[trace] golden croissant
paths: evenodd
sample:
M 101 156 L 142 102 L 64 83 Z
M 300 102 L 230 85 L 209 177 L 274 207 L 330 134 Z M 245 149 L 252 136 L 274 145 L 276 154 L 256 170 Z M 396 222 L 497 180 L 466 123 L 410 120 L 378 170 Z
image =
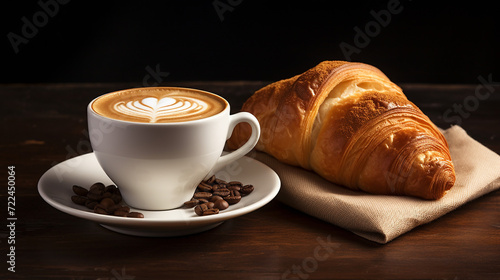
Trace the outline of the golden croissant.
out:
M 241 109 L 256 116 L 261 126 L 261 137 L 255 149 L 268 153 L 282 162 L 312 170 L 327 180 L 354 190 L 360 190 L 374 194 L 415 196 L 426 199 L 440 199 L 455 183 L 455 174 L 447 142 L 439 130 L 421 110 L 406 98 L 400 87 L 393 83 L 378 69 L 367 64 L 338 61 L 326 61 L 299 75 L 273 83 L 259 90 L 246 101 Z M 245 142 L 252 130 L 244 124 L 239 124 L 228 142 L 228 148 L 235 148 Z

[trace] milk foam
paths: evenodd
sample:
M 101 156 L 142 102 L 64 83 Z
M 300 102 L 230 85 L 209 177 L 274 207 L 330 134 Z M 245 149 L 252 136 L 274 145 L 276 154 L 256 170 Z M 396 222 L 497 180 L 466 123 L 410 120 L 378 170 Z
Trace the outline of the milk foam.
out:
M 159 123 L 182 122 L 196 120 L 206 118 L 217 114 L 225 110 L 228 105 L 224 99 L 211 93 L 198 90 L 172 87 L 155 87 L 151 88 L 141 88 L 118 91 L 106 94 L 97 98 L 91 105 L 94 112 L 106 117 L 118 120 L 126 121 L 152 123 Z
M 159 99 L 155 97 L 146 97 L 141 100 L 131 101 L 122 101 L 115 103 L 113 107 L 115 111 L 119 112 L 119 113 L 133 117 L 149 119 L 149 122 L 156 123 L 159 119 L 168 118 L 177 115 L 182 114 L 183 118 L 202 113 L 209 108 L 209 105 L 205 102 L 201 100 L 183 96 L 175 96 L 173 97 L 166 97 Z

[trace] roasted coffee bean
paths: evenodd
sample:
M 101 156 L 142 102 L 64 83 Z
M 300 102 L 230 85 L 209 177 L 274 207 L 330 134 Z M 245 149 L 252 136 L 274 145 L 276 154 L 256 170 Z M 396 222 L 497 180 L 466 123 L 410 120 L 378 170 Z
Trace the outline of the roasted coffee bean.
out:
M 241 196 L 232 196 L 230 195 L 226 197 L 223 199 L 229 203 L 229 205 L 237 204 L 236 203 L 240 202 L 241 198 Z
M 138 212 L 130 212 L 127 216 L 127 217 L 136 218 L 144 218 L 144 215 L 142 213 Z
M 85 201 L 85 206 L 88 208 L 93 210 L 98 203 L 97 201 L 92 201 L 94 200 L 87 199 L 86 203 Z
M 243 185 L 239 191 L 243 196 L 246 195 L 250 194 L 254 189 L 254 186 L 252 185 L 244 185 L 244 187 Z
M 184 202 L 184 206 L 190 208 L 195 207 L 197 204 L 198 206 L 199 200 L 197 199 L 193 198 L 189 201 Z
M 219 188 L 224 187 L 218 184 L 214 184 L 213 186 L 212 184 L 212 192 L 214 192 L 218 190 Z
M 237 190 L 230 190 L 230 196 L 241 196 L 240 192 Z
M 216 214 L 220 210 L 225 210 L 231 205 L 235 204 L 241 201 L 242 196 L 245 196 L 251 193 L 254 189 L 253 185 L 245 185 L 239 181 L 226 181 L 211 175 L 210 178 L 201 182 L 198 186 L 192 200 L 194 199 L 198 199 L 198 204 L 194 208 L 196 214 L 201 216 L 203 215 Z M 184 203 L 188 205 L 195 205 L 190 201 Z M 210 210 L 212 209 L 218 209 L 216 210 Z
M 110 206 L 106 209 L 109 214 L 110 212 L 110 214 L 115 212 L 117 209 L 121 208 L 121 205 L 114 204 Z
M 113 200 L 110 198 L 103 198 L 98 205 L 98 207 L 104 208 L 107 212 L 111 214 L 112 213 L 116 210 L 122 206 L 115 204 Z
M 231 181 L 227 184 L 230 186 L 237 186 L 241 187 L 243 184 L 241 182 L 237 181 Z
M 130 212 L 130 207 L 120 205 L 122 198 L 119 189 L 114 185 L 105 186 L 101 183 L 94 183 L 87 192 L 85 188 L 75 185 L 73 187 L 73 192 L 82 194 L 85 193 L 85 196 L 78 195 L 72 196 L 71 199 L 75 204 L 84 205 L 88 208 L 99 214 L 110 214 L 123 217 L 143 218 L 144 214 L 137 212 Z
M 217 195 L 213 195 L 210 199 L 210 202 L 215 202 L 219 200 L 224 199 L 222 197 Z
M 113 194 L 110 192 L 104 192 L 102 195 L 102 199 L 106 198 L 110 198 Z
M 104 192 L 109 192 L 113 194 L 118 193 L 119 193 L 119 192 L 118 188 L 114 185 L 109 185 L 105 188 Z
M 88 198 L 84 196 L 76 195 L 75 195 L 71 197 L 71 200 L 76 204 L 81 205 L 85 205 L 86 201 L 87 203 Z
M 224 182 L 220 182 L 216 184 L 220 190 L 220 188 L 227 188 L 228 184 L 227 186 L 227 183 Z
M 202 213 L 203 216 L 217 214 L 219 213 L 219 209 L 215 208 L 211 208 L 213 209 L 208 209 Z
M 94 184 L 90 187 L 89 192 L 102 194 L 105 190 L 106 186 L 102 183 L 99 182 Z
M 87 198 L 93 201 L 99 201 L 103 198 L 102 194 L 97 193 L 93 192 L 88 191 L 90 192 L 87 194 Z
M 114 201 L 110 198 L 103 198 L 100 202 L 99 204 L 106 208 L 106 209 L 110 207 L 115 205 Z
M 214 202 L 208 202 L 206 203 L 205 203 L 209 209 L 214 208 Z
M 209 203 L 201 204 L 196 206 L 195 209 L 195 213 L 199 216 L 203 216 L 215 214 L 219 213 L 219 209 L 217 208 L 213 208 L 214 204 L 215 203 L 210 202 Z
M 194 198 L 199 199 L 209 199 L 212 195 L 212 193 L 208 192 L 196 192 L 193 196 Z
M 73 185 L 72 189 L 73 191 L 76 195 L 85 197 L 87 195 L 88 191 L 88 190 L 82 187 L 77 185 Z
M 237 191 L 231 190 L 229 195 L 225 197 L 224 196 L 224 201 L 225 200 L 231 205 L 238 203 L 241 200 L 241 196 L 239 192 Z
M 122 211 L 126 211 L 127 213 L 130 212 L 131 208 L 130 210 L 130 207 L 126 206 L 121 206 L 116 210 Z
M 209 184 L 202 182 L 198 185 L 197 189 L 201 192 L 208 192 L 212 191 L 212 186 L 209 185 Z
M 228 208 L 229 207 L 229 203 L 225 200 L 224 199 L 220 199 L 214 202 L 214 208 L 216 208 L 220 210 L 224 210 Z
M 209 200 L 208 199 L 200 198 L 201 199 L 197 199 L 199 200 L 199 204 L 203 204 L 209 202 Z
M 113 193 L 110 198 L 113 200 L 115 204 L 119 204 L 122 200 L 122 196 L 121 195 L 117 193 Z
M 225 188 L 218 188 L 215 192 L 214 190 L 213 195 L 217 195 L 223 197 L 225 197 L 230 194 L 230 190 L 224 187 Z
M 197 205 L 194 209 L 196 215 L 201 216 L 203 215 L 203 211 L 200 206 L 201 205 Z
M 233 190 L 238 191 L 242 188 L 238 185 L 230 185 L 227 187 L 229 190 Z
M 98 204 L 97 204 L 94 209 L 94 212 L 100 214 L 105 214 L 105 215 L 109 214 L 106 209 L 106 207 L 105 209 L 102 205 Z
M 205 181 L 207 184 L 211 184 L 210 185 L 214 183 L 216 179 L 215 175 L 212 175 L 210 178 Z
M 113 215 L 123 217 L 128 217 L 126 216 L 130 213 L 128 211 L 124 211 L 117 209 L 119 210 L 115 210 L 113 213 Z
M 113 214 L 117 216 L 126 217 L 130 212 L 130 208 L 126 206 L 118 206 L 118 208 L 113 211 Z
M 197 215 L 202 216 L 204 211 L 208 210 L 208 206 L 205 204 L 199 204 L 201 205 L 197 205 L 194 210 Z

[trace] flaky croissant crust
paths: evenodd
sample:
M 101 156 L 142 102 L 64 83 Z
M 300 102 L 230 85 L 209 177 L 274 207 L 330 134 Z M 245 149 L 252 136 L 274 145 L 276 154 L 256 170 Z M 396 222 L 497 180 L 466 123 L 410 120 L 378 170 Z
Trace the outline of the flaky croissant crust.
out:
M 314 171 L 329 181 L 354 189 L 376 194 L 410 195 L 427 199 L 437 199 L 443 196 L 455 183 L 455 174 L 446 140 L 435 125 L 412 103 L 406 97 L 400 88 L 389 80 L 379 69 L 366 64 L 341 61 L 326 61 L 297 76 L 271 84 L 259 90 L 246 101 L 242 109 L 255 115 L 259 120 L 261 127 L 261 137 L 255 149 L 268 153 L 284 163 L 299 166 Z M 227 143 L 230 147 L 235 148 L 245 141 L 250 133 L 249 127 L 238 125 Z

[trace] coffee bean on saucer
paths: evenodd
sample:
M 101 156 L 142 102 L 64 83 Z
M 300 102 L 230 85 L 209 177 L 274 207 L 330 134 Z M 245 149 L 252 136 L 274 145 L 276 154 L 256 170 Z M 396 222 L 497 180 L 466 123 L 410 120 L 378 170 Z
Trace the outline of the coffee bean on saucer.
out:
M 184 202 L 184 206 L 188 208 L 191 208 L 196 206 L 197 204 L 198 206 L 199 201 L 198 199 L 192 198 L 191 200 Z
M 77 195 L 75 195 L 71 197 L 71 200 L 76 204 L 81 205 L 85 205 L 86 201 L 87 203 L 88 198 L 83 196 Z
M 102 195 L 103 200 L 105 198 L 110 198 L 113 194 L 110 192 L 104 192 Z
M 97 204 L 94 209 L 94 213 L 108 215 L 106 214 L 110 214 L 107 211 L 102 205 L 98 204 Z
M 241 189 L 241 187 L 237 185 L 230 185 L 226 188 L 230 190 L 240 191 Z
M 210 191 L 214 192 L 218 190 L 219 188 L 223 188 L 224 186 L 218 184 L 214 184 L 211 186 L 212 190 Z
M 137 212 L 130 212 L 130 208 L 127 206 L 120 205 L 122 198 L 119 189 L 114 185 L 104 186 L 104 184 L 98 182 L 92 185 L 88 191 L 84 188 L 76 185 L 73 186 L 73 191 L 76 195 L 72 196 L 71 199 L 75 204 L 84 205 L 88 208 L 94 211 L 94 213 L 106 215 L 113 215 L 123 217 L 144 218 L 144 214 Z
M 240 182 L 238 181 L 232 181 L 228 183 L 227 182 L 228 187 L 234 186 L 236 187 L 240 187 L 244 185 Z
M 89 199 L 88 198 L 85 204 L 86 207 L 92 210 L 93 210 L 98 203 L 97 201 L 93 201 Z
M 243 185 L 239 191 L 243 197 L 244 196 L 249 194 L 254 190 L 254 186 L 252 185 L 244 185 L 244 187 Z
M 209 185 L 209 184 L 202 182 L 198 185 L 197 189 L 201 192 L 208 192 L 212 191 L 212 186 Z
M 115 202 L 110 198 L 103 198 L 100 202 L 99 204 L 106 208 L 108 208 L 115 205 Z
M 209 202 L 209 200 L 202 198 L 200 198 L 199 200 L 198 198 L 199 204 L 203 204 Z
M 225 197 L 230 194 L 230 190 L 224 187 L 225 188 L 218 188 L 215 192 L 214 190 L 213 195 L 222 196 L 220 197 Z
M 214 208 L 216 208 L 220 210 L 224 210 L 228 208 L 229 207 L 229 203 L 225 200 L 221 198 L 221 199 L 218 200 L 214 202 Z
M 114 216 L 127 217 L 127 216 L 129 213 L 130 212 L 119 210 L 120 209 L 116 210 L 113 213 Z
M 112 194 L 114 194 L 119 193 L 119 189 L 114 185 L 108 185 L 107 187 L 106 185 L 104 192 L 108 192 Z
M 112 214 L 117 210 L 123 206 L 116 204 L 114 204 L 112 205 L 107 208 L 107 212 L 110 214 Z
M 129 208 L 131 207 L 125 206 L 121 206 L 115 211 L 124 211 L 128 213 L 129 213 L 131 209 Z
M 199 216 L 202 216 L 204 211 L 206 211 L 208 208 L 206 204 L 199 204 L 201 205 L 197 205 L 194 209 L 195 213 Z
M 203 216 L 217 214 L 219 213 L 219 209 L 218 208 L 214 208 L 214 203 L 212 202 L 208 202 L 210 203 L 206 203 L 198 205 L 195 208 L 195 213 L 200 216 Z
M 108 214 L 111 214 L 116 210 L 122 206 L 115 204 L 113 200 L 110 198 L 103 198 L 100 202 L 96 207 L 99 207 L 105 209 Z
M 90 187 L 89 192 L 95 193 L 98 194 L 102 194 L 105 190 L 106 187 L 105 186 L 103 183 L 97 182 Z
M 209 209 L 210 209 L 214 208 L 214 204 L 215 206 L 214 202 L 209 202 L 205 203 Z
M 126 206 L 120 206 L 112 213 L 116 216 L 126 217 L 130 212 L 130 208 Z
M 239 202 L 240 202 L 241 198 L 240 192 L 231 190 L 229 195 L 225 197 L 224 196 L 224 200 L 228 202 L 231 205 L 235 204 Z
M 217 214 L 219 213 L 219 209 L 217 208 L 212 208 L 210 209 L 206 209 L 208 210 L 204 211 L 202 215 L 205 216 L 210 215 Z
M 87 194 L 87 198 L 93 201 L 99 201 L 103 198 L 102 194 L 97 193 L 93 192 L 88 191 L 90 192 Z
M 72 189 L 75 194 L 79 196 L 86 196 L 88 192 L 88 190 L 82 187 L 77 185 L 73 185 Z
M 213 195 L 210 199 L 210 202 L 214 202 L 214 203 L 219 200 L 220 200 L 224 199 L 222 197 L 217 195 Z
M 138 212 L 130 212 L 127 216 L 127 217 L 136 218 L 144 218 L 144 215 L 142 213 Z
M 208 192 L 196 192 L 193 196 L 194 198 L 199 199 L 207 199 L 211 197 L 212 195 L 212 193 Z
M 119 194 L 115 193 L 113 194 L 112 194 L 110 198 L 117 204 L 121 202 L 122 200 L 122 196 L 118 193 Z
M 231 205 L 233 205 L 241 201 L 242 197 L 251 193 L 254 189 L 254 185 L 245 185 L 239 181 L 230 181 L 228 182 L 212 175 L 210 178 L 199 183 L 191 200 L 184 203 L 185 207 L 193 207 L 196 214 L 200 216 L 216 214 L 221 210 L 225 210 Z

